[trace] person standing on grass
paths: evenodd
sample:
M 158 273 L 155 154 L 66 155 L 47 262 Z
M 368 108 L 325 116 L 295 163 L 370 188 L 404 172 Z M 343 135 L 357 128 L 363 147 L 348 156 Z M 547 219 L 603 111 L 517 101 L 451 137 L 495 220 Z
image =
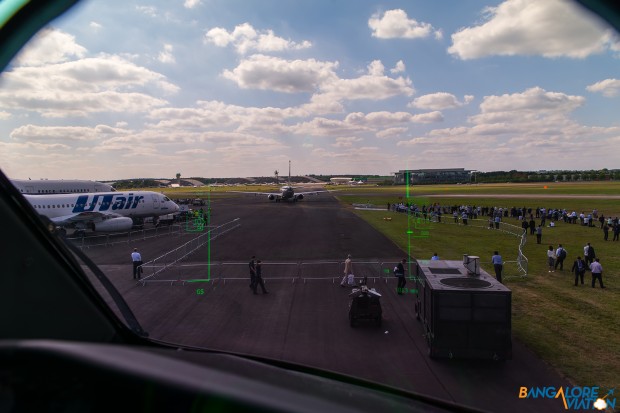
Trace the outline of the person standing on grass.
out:
M 553 246 L 549 246 L 547 253 L 549 270 L 548 272 L 555 272 L 554 265 L 555 265 L 555 261 L 557 257 L 555 252 Z
M 574 262 L 571 271 L 575 273 L 575 282 L 574 286 L 578 286 L 578 279 L 580 278 L 582 286 L 584 283 L 584 277 L 586 269 L 586 265 L 585 261 L 581 259 L 582 258 L 578 256 L 576 260 Z
M 502 283 L 502 279 L 503 261 L 501 255 L 499 255 L 498 251 L 494 251 L 494 255 L 492 257 L 492 263 L 493 263 L 497 281 L 501 283 Z
M 603 284 L 602 277 L 603 268 L 599 261 L 599 258 L 596 258 L 594 262 L 590 265 L 590 269 L 592 273 L 592 282 L 591 284 L 592 288 L 595 288 L 595 281 L 598 279 L 600 287 L 604 289 L 605 288 Z
M 536 229 L 537 244 L 541 244 L 542 234 L 542 227 L 543 226 L 539 225 L 538 226 Z
M 563 271 L 563 262 L 567 256 L 567 252 L 562 246 L 560 243 L 556 251 L 556 260 L 554 268 L 555 269 L 559 268 L 557 267 L 559 266 L 561 271 Z
M 596 258 L 595 251 L 594 249 L 589 242 L 584 247 L 584 259 L 588 265 L 588 266 L 593 263 L 595 258 Z

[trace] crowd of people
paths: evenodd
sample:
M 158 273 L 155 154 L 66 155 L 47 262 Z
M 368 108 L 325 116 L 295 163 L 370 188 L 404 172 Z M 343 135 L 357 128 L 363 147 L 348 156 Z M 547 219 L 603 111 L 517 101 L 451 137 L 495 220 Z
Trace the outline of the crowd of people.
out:
M 604 216 L 595 209 L 587 213 L 583 212 L 579 213 L 565 209 L 539 207 L 533 208 L 529 207 L 508 207 L 465 205 L 442 205 L 435 203 L 430 206 L 399 202 L 399 203 L 387 203 L 387 209 L 396 212 L 408 212 L 418 217 L 435 222 L 442 222 L 442 217 L 448 216 L 452 223 L 467 225 L 470 219 L 488 218 L 488 228 L 499 229 L 502 222 L 507 222 L 511 218 L 531 235 L 537 235 L 537 243 L 541 244 L 542 236 L 542 229 L 546 227 L 553 228 L 560 222 L 593 228 L 598 227 L 603 230 L 603 239 L 607 241 L 611 232 L 613 241 L 620 241 L 620 221 L 619 217 Z
M 450 221 L 456 224 L 468 225 L 469 219 L 488 218 L 488 229 L 500 229 L 500 223 L 513 219 L 519 224 L 526 234 L 535 235 L 538 244 L 542 243 L 543 228 L 554 228 L 559 223 L 563 223 L 591 228 L 598 228 L 602 230 L 604 241 L 608 241 L 611 232 L 613 241 L 620 241 L 620 219 L 616 217 L 606 216 L 595 209 L 590 212 L 579 212 L 562 208 L 528 207 L 508 207 L 465 205 L 442 205 L 438 203 L 420 206 L 410 203 L 399 202 L 387 205 L 387 209 L 396 212 L 408 212 L 418 217 L 435 222 L 442 222 L 442 217 L 447 216 Z M 597 279 L 601 288 L 605 288 L 602 279 L 602 266 L 591 244 L 587 243 L 584 249 L 583 260 L 580 255 L 574 260 L 571 272 L 575 273 L 575 286 L 584 285 L 584 276 L 586 271 L 591 271 L 592 275 L 591 285 L 594 289 Z M 563 266 L 568 254 L 565 248 L 560 244 L 557 249 L 550 245 L 547 253 L 548 271 L 564 270 Z
M 574 261 L 570 271 L 575 274 L 574 282 L 574 286 L 578 286 L 580 281 L 581 285 L 584 285 L 584 278 L 586 271 L 591 271 L 592 278 L 590 287 L 595 288 L 595 284 L 598 279 L 600 288 L 605 288 L 602 278 L 603 268 L 599 258 L 597 257 L 593 246 L 588 242 L 583 248 L 583 259 L 579 255 Z M 550 245 L 547 252 L 547 257 L 549 272 L 554 272 L 557 270 L 563 271 L 563 263 L 569 253 L 559 244 L 557 249 Z

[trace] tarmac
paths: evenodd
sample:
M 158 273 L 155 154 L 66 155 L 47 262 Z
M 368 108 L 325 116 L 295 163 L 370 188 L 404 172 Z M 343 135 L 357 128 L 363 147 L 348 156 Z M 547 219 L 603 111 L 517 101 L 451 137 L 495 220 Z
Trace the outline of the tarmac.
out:
M 297 203 L 274 203 L 260 196 L 237 196 L 211 199 L 211 227 L 239 218 L 240 227 L 210 241 L 165 271 L 149 277 L 160 265 L 145 265 L 144 283 L 133 281 L 130 253 L 137 247 L 146 263 L 205 233 L 182 230 L 163 231 L 157 237 L 131 240 L 109 245 L 84 248 L 84 252 L 103 270 L 123 296 L 150 337 L 166 342 L 286 361 L 332 371 L 485 410 L 503 412 L 541 411 L 554 412 L 565 411 L 560 399 L 518 399 L 520 387 L 566 386 L 570 384 L 521 343 L 513 337 L 513 359 L 505 361 L 430 359 L 422 325 L 415 317 L 413 293 L 398 295 L 391 269 L 406 254 L 394 244 L 330 195 L 311 196 Z M 344 258 L 351 253 L 356 278 L 369 276 L 369 286 L 380 292 L 383 315 L 382 326 L 370 324 L 350 327 L 348 317 L 351 289 L 339 287 Z M 263 274 L 269 294 L 254 295 L 249 287 L 248 263 L 252 255 L 263 261 Z

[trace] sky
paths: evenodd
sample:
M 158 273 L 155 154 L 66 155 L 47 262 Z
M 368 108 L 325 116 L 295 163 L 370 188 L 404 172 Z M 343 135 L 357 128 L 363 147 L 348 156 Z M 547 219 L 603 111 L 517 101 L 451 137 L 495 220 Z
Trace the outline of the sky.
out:
M 481 171 L 619 168 L 620 148 L 620 42 L 616 32 L 599 19 L 569 0 L 443 1 L 408 0 L 404 1 L 330 0 L 295 1 L 187 0 L 145 1 L 87 0 L 39 32 L 0 76 L 0 168 L 10 178 L 88 179 L 109 180 L 132 178 L 215 177 L 272 176 L 276 169 L 285 176 L 290 159 L 293 174 L 388 175 L 402 169 L 463 168 Z

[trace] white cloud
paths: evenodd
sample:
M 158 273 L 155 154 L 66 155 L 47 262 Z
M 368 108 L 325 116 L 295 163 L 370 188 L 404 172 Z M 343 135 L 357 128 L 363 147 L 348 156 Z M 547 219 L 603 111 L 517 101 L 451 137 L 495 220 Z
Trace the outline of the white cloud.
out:
M 599 151 L 612 145 L 613 136 L 617 136 L 619 128 L 604 128 L 583 126 L 571 119 L 570 113 L 585 102 L 583 97 L 546 91 L 538 86 L 518 93 L 490 96 L 485 96 L 480 107 L 480 113 L 469 118 L 469 125 L 442 129 L 434 129 L 426 134 L 397 142 L 397 146 L 407 148 L 412 152 L 410 160 L 420 167 L 435 167 L 448 166 L 456 161 L 463 165 L 462 158 L 485 159 L 484 165 L 487 170 L 505 170 L 506 161 L 512 164 L 519 163 L 521 169 L 540 169 L 540 160 L 552 161 L 574 156 L 581 158 L 592 150 Z M 442 164 L 430 160 L 442 159 Z M 561 161 L 557 167 L 563 168 Z M 558 153 L 564 154 L 558 158 Z
M 619 95 L 620 89 L 620 80 L 616 79 L 606 79 L 585 87 L 587 91 L 594 92 L 598 92 L 602 93 L 606 97 L 614 97 Z
M 401 9 L 387 10 L 383 15 L 376 13 L 368 20 L 368 25 L 372 30 L 372 36 L 383 39 L 400 38 L 406 38 L 410 39 L 417 38 L 424 38 L 433 34 L 437 38 L 441 38 L 441 31 L 434 30 L 431 24 L 418 22 L 414 19 L 409 19 L 406 12 Z
M 223 73 L 224 77 L 237 83 L 239 87 L 246 89 L 251 88 L 265 90 L 271 90 L 288 93 L 309 92 L 314 91 L 326 82 L 336 80 L 335 71 L 339 63 L 321 62 L 313 59 L 305 60 L 294 60 L 290 61 L 279 58 L 262 55 L 254 55 L 245 59 L 232 71 L 227 70 Z
M 103 26 L 99 23 L 94 21 L 92 21 L 89 23 L 89 27 L 90 27 L 96 32 L 98 32 L 102 27 Z
M 71 142 L 88 141 L 92 141 L 105 138 L 108 139 L 112 136 L 129 133 L 124 129 L 115 128 L 105 125 L 98 125 L 94 127 L 62 126 L 41 126 L 29 124 L 18 127 L 9 134 L 11 139 L 18 141 L 51 141 L 55 142 L 62 141 Z
M 199 0 L 185 0 L 183 6 L 188 9 L 192 9 L 201 4 L 201 1 Z
M 354 143 L 364 140 L 358 137 L 337 137 L 335 143 L 331 144 L 331 146 L 339 148 L 348 148 L 353 147 Z
M 175 154 L 180 155 L 205 155 L 210 153 L 210 151 L 198 148 L 192 148 L 194 149 L 189 149 L 177 151 L 175 151 Z
M 307 41 L 303 41 L 299 43 L 276 36 L 272 30 L 257 31 L 253 26 L 248 23 L 244 23 L 237 26 L 232 32 L 228 32 L 226 29 L 218 27 L 210 29 L 205 35 L 205 42 L 214 44 L 219 47 L 227 47 L 230 43 L 240 55 L 255 51 L 259 53 L 306 49 L 312 46 L 311 42 Z
M 21 66 L 41 66 L 47 64 L 64 62 L 72 58 L 78 57 L 79 58 L 84 56 L 87 50 L 82 46 L 76 43 L 74 36 L 59 30 L 46 28 L 39 32 L 32 41 L 28 43 L 20 53 L 16 56 L 16 62 Z
M 404 72 L 406 69 L 404 62 L 401 60 L 399 60 L 395 66 L 394 68 L 390 69 L 390 72 L 394 74 Z
M 338 100 L 356 100 L 360 99 L 377 100 L 382 100 L 401 95 L 409 96 L 414 93 L 411 80 L 408 78 L 399 77 L 395 79 L 385 76 L 366 75 L 353 79 L 342 79 L 323 85 L 321 91 Z
M 373 130 L 379 130 L 407 123 L 428 123 L 441 122 L 443 119 L 442 113 L 437 111 L 421 114 L 413 114 L 406 112 L 392 112 L 383 111 L 379 112 L 371 112 L 367 114 L 357 112 L 348 114 L 344 120 L 344 122 L 351 125 L 355 125 Z
M 512 118 L 512 122 L 517 123 L 522 121 L 518 118 L 524 116 L 538 118 L 553 116 L 563 116 L 580 106 L 585 102 L 585 98 L 578 96 L 573 96 L 558 92 L 548 92 L 538 86 L 527 90 L 522 93 L 506 94 L 499 96 L 485 96 L 483 101 L 480 106 L 481 110 L 481 114 L 472 118 L 475 124 L 482 121 L 487 124 L 487 120 L 505 118 L 509 123 Z
M 436 92 L 438 93 L 429 94 L 418 97 L 407 106 L 429 110 L 441 110 L 460 107 L 470 102 L 473 98 L 473 96 L 466 95 L 463 102 L 459 102 L 455 95 L 444 92 Z
M 494 55 L 539 55 L 547 57 L 559 57 L 584 58 L 595 53 L 600 53 L 610 47 L 610 43 L 615 41 L 611 31 L 604 28 L 593 16 L 586 16 L 578 5 L 564 0 L 507 0 L 496 7 L 487 9 L 489 16 L 488 21 L 478 26 L 465 28 L 452 35 L 452 46 L 447 50 L 452 54 L 464 60 Z
M 408 131 L 408 128 L 404 127 L 396 127 L 394 128 L 390 128 L 382 130 L 376 133 L 376 137 L 380 139 L 386 139 L 399 136 L 403 134 Z
M 169 44 L 164 44 L 164 50 L 160 52 L 158 56 L 158 60 L 163 63 L 175 63 L 175 58 L 173 54 L 172 55 L 173 47 L 173 46 Z
M 315 119 L 300 123 L 291 127 L 291 131 L 299 135 L 314 136 L 328 136 L 337 137 L 345 135 L 354 135 L 372 130 L 370 128 L 353 124 L 349 122 L 339 120 L 316 117 Z
M 141 13 L 149 17 L 156 17 L 157 15 L 157 8 L 153 6 L 136 6 L 136 10 Z
M 95 58 L 88 58 L 75 61 L 48 65 L 39 67 L 16 67 L 12 71 L 3 73 L 2 78 L 5 86 L 0 90 L 0 108 L 25 110 L 38 112 L 47 117 L 85 116 L 89 113 L 98 112 L 142 112 L 166 104 L 165 100 L 155 98 L 138 90 L 153 85 L 167 94 L 175 92 L 179 89 L 160 74 L 134 64 L 116 56 L 103 56 Z

